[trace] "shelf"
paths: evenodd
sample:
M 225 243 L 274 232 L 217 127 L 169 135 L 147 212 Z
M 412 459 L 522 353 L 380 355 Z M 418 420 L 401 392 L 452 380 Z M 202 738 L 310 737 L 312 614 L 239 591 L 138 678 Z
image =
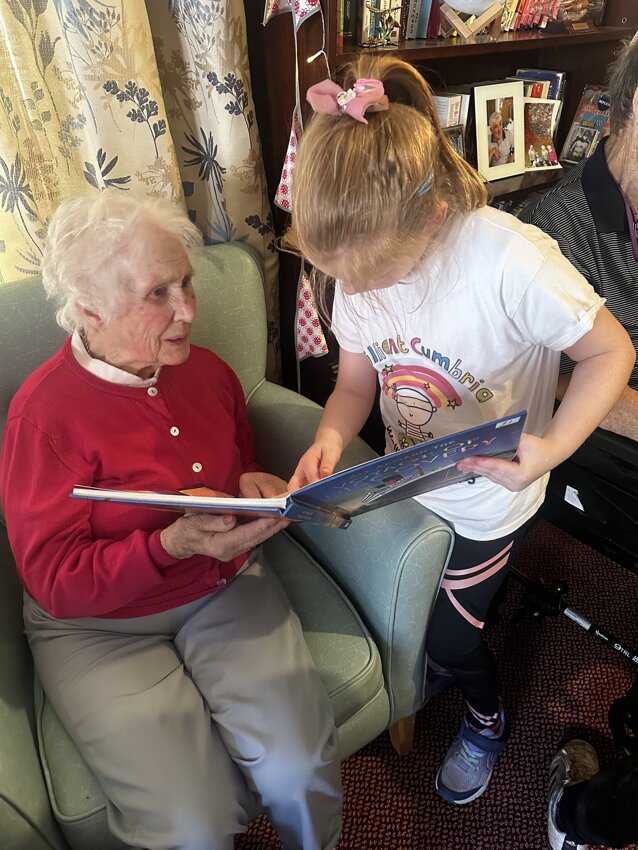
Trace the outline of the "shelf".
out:
M 486 34 L 466 40 L 455 37 L 435 39 L 412 39 L 402 42 L 398 45 L 379 48 L 363 48 L 352 42 L 344 43 L 342 50 L 338 44 L 335 62 L 337 67 L 355 59 L 363 50 L 378 53 L 392 53 L 409 62 L 429 61 L 453 57 L 457 58 L 489 54 L 493 52 L 510 52 L 579 46 L 588 44 L 619 40 L 633 36 L 634 30 L 628 27 L 598 27 L 597 29 L 580 33 L 552 33 L 536 30 L 501 33 L 496 39 Z
M 491 199 L 521 192 L 528 192 L 535 189 L 545 189 L 559 182 L 566 174 L 572 166 L 566 164 L 560 169 L 541 169 L 486 183 L 486 188 Z

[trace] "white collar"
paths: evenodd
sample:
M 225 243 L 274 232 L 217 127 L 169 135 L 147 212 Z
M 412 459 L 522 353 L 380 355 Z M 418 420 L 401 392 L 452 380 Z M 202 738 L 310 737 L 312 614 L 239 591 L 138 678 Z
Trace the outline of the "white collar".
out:
M 144 388 L 152 386 L 157 382 L 161 366 L 152 377 L 146 379 L 125 371 L 93 357 L 88 353 L 77 328 L 73 333 L 71 340 L 72 351 L 78 363 L 92 374 L 106 381 L 126 386 Z

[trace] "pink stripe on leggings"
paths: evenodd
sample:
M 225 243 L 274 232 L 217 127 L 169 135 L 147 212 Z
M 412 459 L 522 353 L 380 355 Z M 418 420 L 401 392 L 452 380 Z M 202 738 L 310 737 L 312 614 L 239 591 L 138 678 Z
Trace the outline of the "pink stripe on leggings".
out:
M 503 550 L 481 564 L 476 565 L 466 569 L 458 570 L 446 571 L 446 575 L 465 575 L 473 573 L 492 564 L 495 560 L 504 556 L 511 548 L 513 544 L 512 540 Z

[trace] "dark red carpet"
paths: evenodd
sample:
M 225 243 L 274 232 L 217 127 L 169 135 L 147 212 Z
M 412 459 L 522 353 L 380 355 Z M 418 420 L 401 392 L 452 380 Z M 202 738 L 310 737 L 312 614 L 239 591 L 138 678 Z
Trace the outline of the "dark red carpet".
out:
M 418 715 L 414 750 L 408 757 L 397 757 L 386 733 L 343 763 L 345 803 L 343 836 L 337 850 L 543 850 L 547 847 L 545 827 L 547 769 L 555 749 L 568 737 L 583 737 L 595 745 L 602 764 L 617 757 L 606 720 L 611 701 L 625 693 L 635 676 L 631 664 L 563 616 L 536 622 L 528 617 L 514 624 L 510 619 L 520 605 L 521 586 L 511 581 L 500 622 L 489 630 L 488 638 L 500 662 L 504 702 L 512 724 L 511 742 L 497 764 L 489 789 L 482 798 L 464 807 L 453 807 L 440 800 L 433 789 L 436 772 L 461 717 L 461 699 L 457 691 L 444 692 L 433 699 Z M 541 522 L 528 536 L 516 566 L 530 577 L 563 578 L 569 583 L 568 602 L 573 607 L 628 644 L 638 648 L 638 577 L 547 523 Z M 265 818 L 259 818 L 237 842 L 237 850 L 278 850 L 281 846 Z

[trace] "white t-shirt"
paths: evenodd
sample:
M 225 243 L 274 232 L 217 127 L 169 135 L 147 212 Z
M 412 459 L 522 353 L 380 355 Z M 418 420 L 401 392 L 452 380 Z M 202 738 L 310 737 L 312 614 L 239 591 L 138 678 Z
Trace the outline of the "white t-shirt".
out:
M 367 294 L 345 295 L 337 285 L 333 310 L 333 329 L 342 349 L 365 354 L 379 375 L 381 412 L 386 429 L 386 453 L 528 409 L 526 431 L 541 437 L 551 419 L 561 351 L 577 342 L 592 326 L 597 312 L 605 302 L 562 255 L 556 242 L 539 230 L 504 212 L 485 207 L 453 222 L 434 256 L 426 259 L 399 284 Z M 543 499 L 548 476 L 543 477 L 518 494 L 479 476 L 473 483 L 454 484 L 416 498 L 451 523 L 460 535 L 474 539 L 495 539 L 514 531 L 535 513 Z
M 489 151 L 498 150 L 501 157 L 491 164 L 494 166 L 499 166 L 507 163 L 511 152 L 512 146 L 509 131 L 504 129 L 502 138 L 500 142 L 497 141 L 490 135 Z

